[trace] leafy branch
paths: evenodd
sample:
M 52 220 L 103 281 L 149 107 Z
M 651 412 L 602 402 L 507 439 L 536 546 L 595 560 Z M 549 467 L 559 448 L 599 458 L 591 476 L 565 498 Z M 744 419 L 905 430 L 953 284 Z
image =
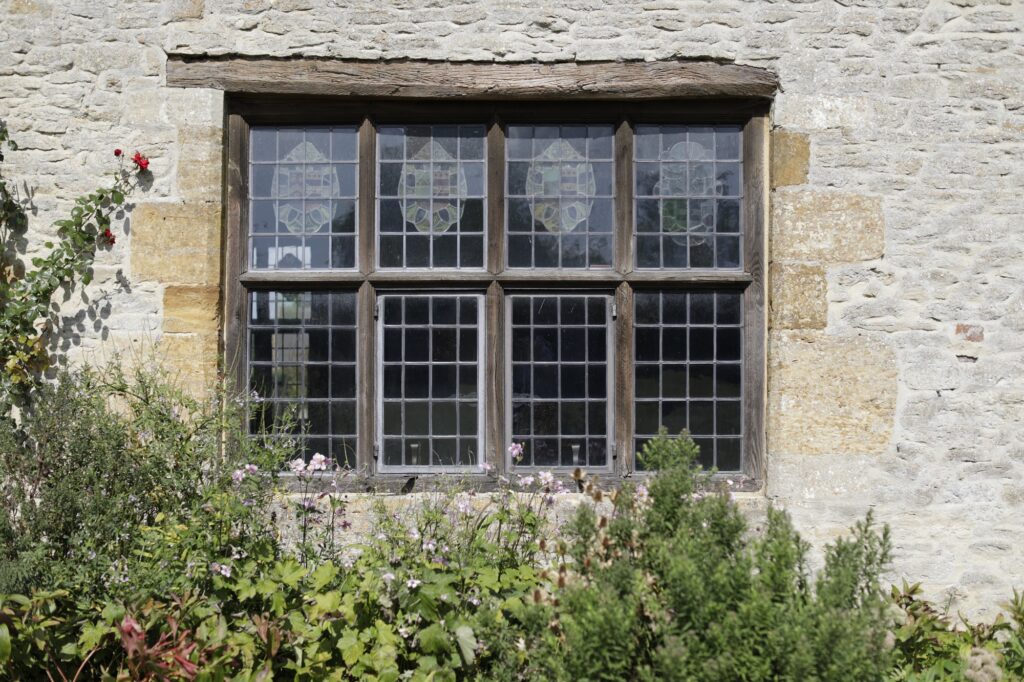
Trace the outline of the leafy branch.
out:
M 112 184 L 76 198 L 69 218 L 56 221 L 57 242 L 48 241 L 43 245 L 50 251 L 46 256 L 31 258 L 33 269 L 18 279 L 9 263 L 0 262 L 0 354 L 0 404 L 12 404 L 37 382 L 51 362 L 46 346 L 47 335 L 54 330 L 57 321 L 49 313 L 53 296 L 60 287 L 72 288 L 78 281 L 87 286 L 92 280 L 91 266 L 98 247 L 111 247 L 117 239 L 111 229 L 112 219 L 124 204 L 126 197 L 138 186 L 141 175 L 147 171 L 149 161 L 136 151 L 128 169 L 120 149 L 114 152 L 120 164 L 112 176 Z M 14 232 L 24 229 L 27 223 L 25 212 L 0 169 L 0 233 L 6 242 Z M 4 160 L 2 148 L 17 149 L 6 128 L 0 124 L 0 163 Z

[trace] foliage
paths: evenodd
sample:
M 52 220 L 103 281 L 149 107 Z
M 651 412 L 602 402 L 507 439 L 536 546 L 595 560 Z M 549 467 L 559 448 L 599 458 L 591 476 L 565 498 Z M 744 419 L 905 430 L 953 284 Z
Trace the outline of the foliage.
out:
M 37 382 L 49 363 L 46 342 L 47 333 L 52 330 L 55 318 L 51 314 L 51 301 L 58 288 L 72 286 L 78 281 L 88 285 L 92 276 L 90 269 L 97 247 L 114 245 L 116 238 L 111 230 L 112 218 L 119 215 L 126 198 L 137 186 L 147 171 L 149 161 L 138 152 L 132 161 L 135 172 L 128 171 L 121 163 L 112 175 L 112 184 L 75 199 L 69 218 L 56 221 L 57 242 L 48 241 L 43 245 L 50 251 L 46 256 L 31 258 L 32 269 L 19 278 L 10 263 L 7 245 L 13 236 L 23 233 L 28 223 L 24 205 L 18 200 L 16 191 L 0 171 L 0 243 L 4 244 L 0 262 L 0 412 L 7 412 L 6 406 L 23 400 L 25 392 Z M 0 123 L 0 163 L 4 161 L 3 148 L 17 149 L 5 126 Z M 115 150 L 115 157 L 124 160 L 120 150 Z
M 878 589 L 890 542 L 870 517 L 826 550 L 824 568 L 812 579 L 805 544 L 782 512 L 770 511 L 764 528 L 752 533 L 724 485 L 695 468 L 696 447 L 687 437 L 649 441 L 642 456 L 657 475 L 609 492 L 577 471 L 574 481 L 590 498 L 562 528 L 547 513 L 567 488 L 550 473 L 491 480 L 496 492 L 480 494 L 468 480 L 441 478 L 432 492 L 415 495 L 370 495 L 372 526 L 352 529 L 354 499 L 344 492 L 351 474 L 321 456 L 289 463 L 300 493 L 279 496 L 277 472 L 289 450 L 284 438 L 248 438 L 240 399 L 194 400 L 147 372 L 127 374 L 114 367 L 103 373 L 82 369 L 39 391 L 49 409 L 28 410 L 21 425 L 5 429 L 3 463 L 14 473 L 2 499 L 4 566 L 5 588 L 23 593 L 0 596 L 0 680 L 48 679 L 161 680 L 451 680 L 576 679 L 599 680 L 980 680 L 1021 673 L 1023 598 L 1015 597 L 1012 622 L 955 631 L 908 587 L 889 598 Z M 274 514 L 295 519 L 295 544 L 283 541 L 274 530 L 287 522 Z
M 902 588 L 892 587 L 891 600 L 899 614 L 893 635 L 895 662 L 892 679 L 911 682 L 928 682 L 934 680 L 950 680 L 968 682 L 986 682 L 1004 679 L 1024 680 L 1024 595 L 1015 591 L 1011 602 L 1006 605 L 1009 621 L 1001 614 L 990 624 L 972 624 L 962 617 L 960 627 L 955 627 L 953 621 L 932 604 L 920 598 L 921 586 L 904 584 Z
M 134 580 L 153 580 L 152 576 L 127 573 L 127 558 L 151 527 L 163 521 L 163 532 L 172 535 L 173 523 L 202 511 L 206 519 L 215 519 L 225 502 L 224 489 L 238 492 L 231 473 L 249 463 L 263 472 L 262 479 L 252 476 L 244 484 L 250 502 L 218 525 L 209 526 L 203 542 L 215 547 L 225 546 L 229 519 L 238 527 L 251 528 L 267 503 L 283 451 L 265 447 L 243 436 L 242 407 L 216 397 L 205 402 L 188 396 L 149 370 L 126 371 L 116 364 L 101 372 L 86 369 L 64 374 L 55 383 L 39 386 L 35 400 L 22 410 L 18 424 L 9 416 L 0 417 L 0 532 L 0 593 L 73 586 L 75 590 L 120 592 Z M 170 538 L 163 538 L 162 546 L 169 547 Z

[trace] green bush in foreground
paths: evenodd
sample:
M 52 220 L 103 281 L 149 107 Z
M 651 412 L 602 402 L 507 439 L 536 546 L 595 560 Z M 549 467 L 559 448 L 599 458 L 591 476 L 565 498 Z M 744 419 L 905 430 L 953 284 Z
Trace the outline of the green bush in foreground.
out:
M 287 499 L 302 533 L 295 548 L 279 541 L 273 516 L 285 509 L 274 490 L 286 450 L 247 436 L 235 400 L 193 401 L 145 373 L 127 376 L 115 370 L 67 375 L 41 395 L 48 407 L 5 422 L 0 441 L 5 476 L 0 501 L 0 590 L 21 593 L 0 597 L 0 679 L 194 680 L 345 679 L 386 680 L 978 680 L 1019 679 L 1024 672 L 1024 599 L 1015 598 L 1010 621 L 956 629 L 910 587 L 884 594 L 878 577 L 889 559 L 889 534 L 869 517 L 825 551 L 825 567 L 814 577 L 807 567 L 807 548 L 783 512 L 770 511 L 764 528 L 751 532 L 728 492 L 695 467 L 696 446 L 687 438 L 653 440 L 641 455 L 654 477 L 607 492 L 587 483 L 590 499 L 565 527 L 555 528 L 548 513 L 564 486 L 548 473 L 500 482 L 495 494 L 474 494 L 454 479 L 427 496 L 376 496 L 373 532 L 350 538 L 345 497 L 330 483 L 345 475 L 322 458 L 291 462 L 303 492 Z

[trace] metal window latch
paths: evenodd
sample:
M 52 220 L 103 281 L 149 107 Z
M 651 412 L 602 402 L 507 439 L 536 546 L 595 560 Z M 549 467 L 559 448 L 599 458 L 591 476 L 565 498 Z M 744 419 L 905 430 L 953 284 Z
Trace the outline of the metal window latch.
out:
M 375 320 L 379 319 L 380 305 L 379 301 L 374 302 L 374 311 L 373 315 L 374 319 Z
M 613 302 L 611 306 L 611 316 L 613 320 L 618 318 L 617 317 L 617 303 Z
M 376 442 L 373 446 L 373 457 L 375 460 L 379 459 L 380 449 L 380 444 Z

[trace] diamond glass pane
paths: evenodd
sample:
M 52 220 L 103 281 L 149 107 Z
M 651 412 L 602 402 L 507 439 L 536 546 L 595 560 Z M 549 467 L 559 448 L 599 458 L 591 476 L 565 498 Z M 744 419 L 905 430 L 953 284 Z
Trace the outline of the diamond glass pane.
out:
M 254 433 L 264 432 L 274 423 L 288 422 L 290 435 L 297 443 L 300 454 L 308 460 L 315 452 L 331 457 L 342 466 L 354 467 L 357 442 L 356 392 L 356 296 L 355 292 L 258 291 L 250 293 L 248 333 L 249 389 L 252 396 L 250 430 Z
M 637 291 L 634 300 L 635 405 L 634 414 L 635 448 L 638 453 L 646 440 L 656 435 L 661 426 L 672 436 L 687 428 L 700 448 L 699 462 L 706 468 L 716 467 L 721 471 L 740 471 L 740 449 L 744 428 L 742 417 L 741 361 L 742 295 L 738 293 L 683 291 L 661 292 Z M 638 458 L 637 468 L 644 468 Z
M 635 134 L 634 171 L 635 264 L 638 269 L 689 268 L 738 269 L 742 266 L 742 195 L 741 129 L 737 126 L 689 126 L 637 125 Z
M 511 423 L 512 441 L 524 445 L 523 459 L 512 465 L 549 467 L 607 466 L 609 459 L 609 362 L 610 298 L 606 296 L 559 295 L 511 296 Z
M 435 125 L 431 126 L 383 126 L 378 129 L 377 160 L 377 194 L 378 264 L 381 268 L 411 268 L 478 269 L 483 267 L 486 224 L 486 172 L 484 156 L 485 125 Z
M 357 129 L 353 127 L 276 127 L 254 126 L 250 134 L 249 197 L 249 268 L 254 270 L 351 269 L 356 265 L 357 185 Z
M 381 296 L 381 337 L 382 369 L 380 414 L 383 460 L 386 467 L 428 468 L 437 467 L 471 467 L 480 464 L 480 400 L 483 378 L 479 369 L 479 328 L 482 311 L 482 297 L 475 295 L 428 296 L 424 295 Z
M 586 126 L 580 125 L 546 126 L 508 125 L 506 145 L 506 195 L 507 263 L 510 268 L 609 268 L 612 264 L 614 214 L 613 183 L 614 176 L 613 147 L 614 128 L 609 125 Z

